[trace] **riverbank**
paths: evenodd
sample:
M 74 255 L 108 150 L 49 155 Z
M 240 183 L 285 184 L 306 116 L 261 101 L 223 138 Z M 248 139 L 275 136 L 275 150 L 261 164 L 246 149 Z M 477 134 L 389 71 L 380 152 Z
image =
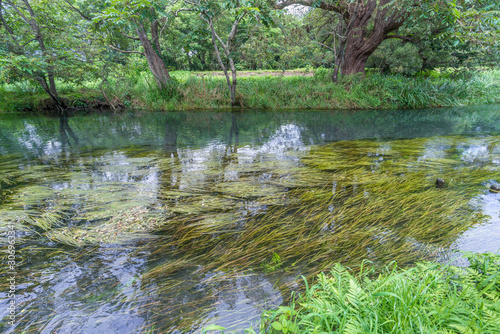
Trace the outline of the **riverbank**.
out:
M 435 72 L 428 73 L 424 76 L 408 77 L 397 75 L 367 74 L 365 80 L 357 77 L 344 79 L 337 83 L 332 83 L 330 79 L 330 70 L 320 68 L 315 70 L 299 70 L 283 72 L 271 71 L 239 71 L 237 91 L 238 108 L 253 109 L 404 109 L 459 106 L 496 103 L 500 103 L 500 70 L 464 74 L 457 76 Z M 144 72 L 111 78 L 103 85 L 99 82 L 88 82 L 78 86 L 63 83 L 59 84 L 60 95 L 72 108 L 109 109 L 114 110 L 127 109 L 156 110 L 206 110 L 231 108 L 225 78 L 216 72 L 192 72 L 178 71 L 172 73 L 172 84 L 164 90 L 159 90 L 150 75 Z M 0 111 L 50 111 L 53 107 L 51 100 L 39 87 L 28 84 L 4 85 L 0 89 Z
M 403 270 L 395 264 L 390 265 L 377 275 L 371 263 L 365 262 L 354 272 L 338 263 L 329 274 L 319 274 L 314 284 L 310 286 L 305 283 L 305 292 L 295 296 L 289 304 L 263 313 L 259 333 L 446 333 L 500 333 L 500 255 L 491 253 L 478 254 L 465 253 L 470 265 L 466 268 L 429 262 L 417 264 L 414 268 Z M 224 330 L 218 326 L 209 326 L 206 330 Z

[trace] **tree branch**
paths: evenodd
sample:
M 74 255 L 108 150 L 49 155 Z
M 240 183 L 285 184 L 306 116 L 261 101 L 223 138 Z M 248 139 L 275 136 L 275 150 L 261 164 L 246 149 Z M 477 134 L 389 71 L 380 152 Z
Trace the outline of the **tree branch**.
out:
M 224 73 L 229 87 L 231 86 L 229 76 L 227 72 L 227 69 L 223 62 L 216 42 L 216 38 L 224 45 L 219 37 L 216 33 L 214 28 L 213 19 L 209 18 L 207 21 L 211 29 L 212 35 L 212 40 L 217 59 Z
M 76 7 L 71 4 L 69 0 L 65 0 L 66 3 L 74 10 L 83 18 L 88 21 L 92 21 L 92 18 L 86 15 L 82 12 Z
M 211 28 L 212 36 L 218 40 L 221 44 L 226 54 L 226 49 L 228 53 L 228 47 L 219 36 L 215 31 L 214 26 L 213 19 L 211 18 L 204 18 L 204 20 L 208 23 L 210 28 Z M 216 43 L 214 46 L 217 48 Z M 214 41 L 215 43 L 215 40 Z
M 145 54 L 141 52 L 137 51 L 128 51 L 119 49 L 111 45 L 109 45 L 107 46 L 114 50 L 122 53 L 129 54 L 139 54 L 145 56 Z
M 328 11 L 332 11 L 340 13 L 345 13 L 351 3 L 347 1 L 337 1 L 337 2 L 321 0 L 318 5 L 318 0 L 285 0 L 278 2 L 278 0 L 274 6 L 275 9 L 282 9 L 289 6 L 297 4 L 310 7 L 314 7 L 318 6 L 320 8 Z
M 187 12 L 191 11 L 195 12 L 193 11 L 198 11 L 195 9 L 186 8 L 182 8 L 177 10 L 174 12 L 175 17 L 176 15 L 177 17 L 179 12 L 187 11 Z
M 393 38 L 396 39 L 400 39 L 409 42 L 413 44 L 419 45 L 420 43 L 420 42 L 408 36 L 399 35 L 395 34 L 396 35 L 389 35 L 385 37 L 385 39 L 389 39 Z
M 15 36 L 14 32 L 7 23 L 4 18 L 2 12 L 2 1 L 0 0 L 0 20 L 2 24 L 5 28 L 12 40 L 15 46 L 16 47 L 17 47 L 16 53 L 22 54 L 22 48 L 19 43 Z
M 234 38 L 236 34 L 237 30 L 237 28 L 242 19 L 248 14 L 248 11 L 246 11 L 242 16 L 236 19 L 233 25 L 229 35 L 228 38 L 228 48 L 231 40 L 232 41 Z
M 27 24 L 31 27 L 30 19 L 29 21 L 25 16 L 19 9 L 16 5 L 11 2 L 13 1 L 7 0 L 6 0 L 9 5 L 16 11 L 26 24 Z
M 337 51 L 333 48 L 329 46 L 322 43 L 316 41 L 312 41 L 313 43 L 326 48 L 334 52 L 335 52 Z
M 137 37 L 131 36 L 120 31 L 120 34 L 127 38 L 138 41 L 139 41 L 141 40 Z
M 32 42 L 37 41 L 36 39 L 32 39 L 23 44 L 20 46 L 23 48 Z

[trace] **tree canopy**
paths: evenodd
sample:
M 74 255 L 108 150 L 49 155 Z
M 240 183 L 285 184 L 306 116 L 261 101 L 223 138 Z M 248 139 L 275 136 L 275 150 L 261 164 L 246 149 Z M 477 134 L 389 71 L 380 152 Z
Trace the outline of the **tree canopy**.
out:
M 236 72 L 240 70 L 277 69 L 282 70 L 303 67 L 323 67 L 331 69 L 333 81 L 341 75 L 364 74 L 367 67 L 410 75 L 423 70 L 438 68 L 473 68 L 497 65 L 500 58 L 500 3 L 495 0 L 241 0 L 105 0 L 0 0 L 0 80 L 11 82 L 27 80 L 38 83 L 58 106 L 64 109 L 65 103 L 59 97 L 57 88 L 58 82 L 87 80 L 92 77 L 106 80 L 103 73 L 114 67 L 127 67 L 148 70 L 161 90 L 170 84 L 170 70 L 221 70 L 225 72 L 233 104 L 236 97 Z M 289 11 L 291 5 L 303 5 L 307 10 Z

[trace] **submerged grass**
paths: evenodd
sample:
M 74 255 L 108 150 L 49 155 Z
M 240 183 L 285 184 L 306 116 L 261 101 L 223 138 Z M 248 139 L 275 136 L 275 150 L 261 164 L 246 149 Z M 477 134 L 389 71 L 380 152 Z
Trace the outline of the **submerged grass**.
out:
M 395 259 L 401 264 L 413 262 L 424 254 L 449 246 L 458 235 L 485 218 L 477 208 L 480 204 L 477 196 L 487 193 L 489 184 L 493 183 L 499 167 L 493 162 L 498 158 L 500 141 L 495 136 L 485 140 L 490 151 L 487 158 L 470 156 L 460 146 L 474 145 L 456 136 L 433 143 L 426 139 L 400 140 L 381 143 L 369 140 L 335 143 L 300 154 L 300 164 L 291 165 L 281 171 L 265 159 L 250 165 L 239 164 L 236 155 L 221 169 L 219 163 L 208 165 L 201 179 L 196 169 L 189 173 L 180 164 L 172 165 L 172 159 L 128 158 L 137 165 L 109 166 L 101 161 L 82 163 L 98 168 L 88 175 L 85 168 L 64 173 L 57 183 L 67 186 L 49 186 L 52 178 L 22 187 L 12 195 L 20 200 L 7 210 L 25 210 L 19 221 L 26 226 L 38 227 L 49 239 L 76 246 L 104 243 L 127 243 L 127 235 L 161 235 L 160 252 L 164 249 L 179 255 L 206 259 L 208 268 L 222 268 L 236 264 L 241 269 L 260 267 L 276 253 L 288 269 L 306 266 L 318 273 L 333 262 L 347 263 L 364 258 L 383 264 Z M 152 164 L 164 174 L 159 184 L 168 183 L 153 191 L 139 180 L 148 176 L 148 167 Z M 113 180 L 102 182 L 89 188 L 93 178 L 111 172 L 126 176 L 140 182 L 119 183 Z M 447 180 L 447 186 L 441 190 L 433 185 L 437 176 Z M 172 179 L 182 180 L 182 190 L 170 183 Z M 239 175 L 238 179 L 226 179 L 224 175 Z M 448 147 L 435 155 L 433 149 Z M 273 175 L 264 180 L 260 175 Z
M 433 263 L 420 263 L 410 269 L 403 270 L 394 264 L 387 267 L 376 275 L 374 267 L 368 262 L 364 262 L 355 274 L 342 265 L 335 266 L 329 274 L 319 274 L 314 284 L 306 286 L 305 292 L 294 297 L 290 304 L 264 313 L 259 333 L 462 333 L 500 333 L 500 256 L 491 253 L 481 254 L 468 253 L 467 256 L 471 264 L 467 269 Z
M 76 227 L 63 227 L 49 231 L 46 235 L 49 239 L 65 244 L 79 247 L 87 245 L 93 245 L 101 243 L 115 244 L 120 243 L 124 244 L 132 242 L 137 239 L 143 240 L 154 237 L 149 234 L 157 228 L 159 219 L 157 214 L 153 215 L 146 209 L 142 207 L 135 207 L 128 210 L 115 213 L 109 220 L 105 220 L 101 223 Z
M 500 70 L 474 73 L 456 78 L 441 76 L 421 77 L 406 77 L 399 75 L 368 74 L 365 79 L 355 77 L 343 78 L 339 83 L 332 83 L 327 69 L 318 69 L 313 76 L 303 76 L 299 73 L 295 76 L 272 75 L 246 76 L 243 71 L 238 81 L 237 94 L 237 103 L 240 108 L 255 109 L 393 109 L 439 107 L 494 103 L 500 102 Z M 144 73 L 109 79 L 104 91 L 107 98 L 103 97 L 96 83 L 89 83 L 81 87 L 72 87 L 65 84 L 61 94 L 72 107 L 107 108 L 130 108 L 150 110 L 173 110 L 220 109 L 231 108 L 227 86 L 223 77 L 208 72 L 203 74 L 181 71 L 172 73 L 172 82 L 162 90 L 159 90 L 150 74 Z M 24 85 L 12 86 L 0 86 L 0 110 L 6 111 L 35 110 L 51 109 L 51 102 L 39 88 Z
M 102 248 L 140 243 L 136 251 L 148 253 L 147 269 L 141 276 L 141 288 L 167 302 L 153 304 L 148 310 L 163 320 L 168 313 L 169 326 L 188 331 L 201 327 L 201 315 L 216 314 L 221 293 L 234 294 L 242 277 L 258 281 L 259 275 L 267 275 L 284 297 L 297 288 L 296 275 L 303 275 L 309 279 L 320 273 L 330 271 L 338 263 L 352 267 L 364 259 L 370 260 L 377 269 L 393 261 L 405 268 L 424 258 L 432 258 L 455 241 L 460 234 L 486 218 L 480 209 L 481 196 L 498 196 L 488 192 L 488 186 L 495 181 L 500 170 L 500 137 L 491 136 L 484 138 L 447 137 L 384 141 L 369 140 L 343 141 L 296 151 L 286 151 L 280 159 L 270 153 L 262 152 L 245 156 L 248 146 L 225 156 L 180 153 L 176 155 L 113 152 L 113 156 L 82 156 L 56 174 L 48 162 L 41 168 L 26 166 L 22 172 L 31 175 L 33 182 L 18 187 L 8 197 L 1 211 L 24 212 L 18 219 L 20 224 L 44 236 L 47 242 L 56 242 L 83 250 L 96 246 Z M 446 179 L 446 188 L 435 188 L 436 176 Z M 49 215 L 42 221 L 44 211 L 61 215 L 56 222 Z M 156 320 L 149 325 L 163 328 L 162 320 Z M 184 297 L 182 305 L 177 302 L 181 290 Z M 186 276 L 199 283 L 186 283 Z M 154 186 L 148 181 L 152 176 L 155 181 Z

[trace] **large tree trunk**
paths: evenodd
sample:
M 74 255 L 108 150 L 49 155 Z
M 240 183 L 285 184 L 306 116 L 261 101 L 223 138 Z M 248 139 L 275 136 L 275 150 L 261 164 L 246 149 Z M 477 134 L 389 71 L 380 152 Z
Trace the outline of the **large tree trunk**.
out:
M 59 110 L 61 112 L 67 108 L 67 105 L 59 98 L 55 82 L 54 67 L 51 63 L 51 55 L 46 48 L 43 35 L 37 20 L 37 16 L 33 10 L 28 0 L 22 0 L 29 16 L 24 15 L 20 8 L 16 4 L 9 0 L 7 2 L 18 14 L 29 27 L 34 35 L 34 38 L 38 43 L 41 52 L 48 65 L 47 72 L 46 74 L 40 73 L 36 74 L 34 78 L 42 87 L 47 93 L 53 101 L 55 105 Z M 11 37 L 14 44 L 14 54 L 23 55 L 26 53 L 24 48 L 20 45 L 15 37 L 14 32 L 7 24 L 1 12 L 0 13 L 0 20 Z M 2 4 L 0 0 L 0 11 L 3 10 Z M 47 77 L 49 82 L 47 84 Z
M 42 87 L 50 97 L 54 103 L 57 109 L 62 113 L 68 107 L 64 101 L 59 97 L 56 89 L 55 88 L 55 84 L 53 88 L 51 88 L 49 84 L 47 84 L 45 77 L 41 76 L 37 76 L 35 79 Z
M 148 63 L 149 68 L 152 73 L 153 74 L 158 85 L 158 87 L 162 88 L 166 86 L 166 85 L 170 79 L 169 73 L 165 64 L 162 58 L 153 50 L 149 51 L 146 51 L 146 56 Z
M 158 36 L 154 36 L 157 31 L 157 27 L 152 27 L 153 39 L 153 43 L 155 43 L 155 48 L 149 39 L 144 27 L 141 22 L 137 22 L 137 32 L 141 43 L 144 49 L 149 68 L 155 79 L 160 89 L 161 88 L 165 87 L 169 80 L 170 80 L 170 76 L 167 68 L 163 60 L 160 55 L 160 51 L 159 47 Z
M 360 73 L 364 76 L 366 62 L 371 55 L 378 47 L 390 32 L 397 30 L 404 22 L 403 18 L 404 14 L 387 5 L 389 0 L 366 0 L 362 2 L 360 1 L 350 6 L 347 17 L 349 20 L 349 28 L 347 32 L 347 40 L 345 45 L 344 58 L 344 62 L 341 73 L 344 75 L 350 75 Z
M 342 35 L 339 50 L 336 56 L 334 73 L 332 79 L 336 81 L 339 70 L 342 75 L 348 75 L 360 73 L 364 76 L 366 62 L 370 56 L 388 35 L 402 26 L 406 17 L 406 11 L 391 4 L 392 0 L 339 0 L 335 1 L 323 0 L 279 0 L 274 8 L 283 8 L 290 5 L 299 4 L 339 13 L 342 17 L 345 23 L 345 31 L 341 32 Z
M 227 84 L 230 94 L 231 106 L 236 106 L 236 99 L 235 95 L 237 83 L 237 71 L 233 59 L 230 54 L 230 45 L 232 40 L 235 36 L 237 27 L 241 19 L 235 21 L 231 32 L 228 38 L 227 44 L 223 43 L 215 31 L 213 19 L 209 18 L 207 21 L 211 30 L 212 34 L 212 40 L 214 48 L 215 53 L 220 66 L 225 74 Z M 217 40 L 221 41 L 224 53 L 229 61 L 232 77 L 232 83 L 230 78 L 226 67 L 221 57 L 217 44 Z
M 344 67 L 342 73 L 344 75 L 350 75 L 360 73 L 364 76 L 365 74 L 365 66 L 368 58 L 371 54 L 372 53 L 368 54 L 363 54 L 361 57 L 357 58 L 354 57 L 349 55 L 347 59 L 348 61 L 344 63 Z

